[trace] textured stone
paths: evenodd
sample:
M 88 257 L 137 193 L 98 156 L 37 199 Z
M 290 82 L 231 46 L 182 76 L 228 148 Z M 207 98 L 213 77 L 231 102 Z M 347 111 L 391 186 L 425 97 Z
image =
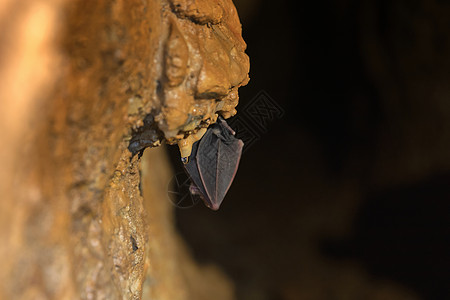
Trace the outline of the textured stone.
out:
M 163 88 L 159 98 L 163 108 L 157 118 L 160 129 L 164 132 L 167 142 L 171 144 L 176 143 L 210 123 L 216 121 L 218 112 L 225 117 L 234 116 L 237 103 L 237 88 L 248 83 L 249 62 L 248 57 L 244 52 L 246 45 L 241 36 L 241 26 L 235 9 L 231 1 L 172 1 L 167 9 L 164 9 L 163 17 L 171 21 L 167 24 L 168 38 L 164 50 L 164 55 L 166 66 L 165 75 L 161 80 Z M 232 94 L 235 101 L 227 101 Z
M 172 12 L 171 3 L 156 0 L 132 1 L 34 1 L 2 1 L 0 8 L 3 25 L 0 31 L 0 129 L 1 133 L 0 167 L 0 235 L 2 242 L 0 246 L 0 299 L 141 299 L 144 285 L 153 299 L 209 299 L 214 287 L 228 300 L 232 297 L 232 286 L 222 274 L 213 268 L 197 268 L 172 227 L 172 218 L 165 199 L 143 199 L 140 190 L 140 160 L 129 152 L 128 147 L 133 132 L 142 126 L 147 115 L 153 112 L 169 141 L 174 143 L 199 130 L 204 119 L 215 120 L 218 104 L 248 80 L 248 60 L 240 33 L 240 24 L 231 1 L 222 1 L 218 10 L 213 6 L 196 10 L 194 1 Z M 217 71 L 209 62 L 215 52 L 202 53 L 208 39 L 212 39 L 221 55 L 220 61 L 225 80 L 214 82 L 218 78 Z M 160 197 L 168 186 L 164 184 L 146 185 L 150 197 Z M 154 163 L 144 173 L 158 176 L 168 171 L 167 166 Z M 202 86 L 218 86 L 217 92 L 203 92 L 198 96 L 197 83 L 201 76 Z M 224 114 L 234 109 L 236 101 L 220 107 Z M 154 249 L 164 252 L 177 251 L 175 256 L 156 256 Z M 171 272 L 158 272 L 158 266 L 171 266 Z M 177 272 L 189 274 L 178 279 L 171 276 Z M 170 244 L 158 239 L 179 240 Z M 193 283 L 199 276 L 203 285 Z M 144 201 L 152 201 L 152 206 L 144 206 Z M 180 264 L 170 261 L 176 256 Z M 174 293 L 182 296 L 165 297 Z M 244 64 L 237 69 L 234 63 Z M 167 211 L 159 216 L 159 210 Z

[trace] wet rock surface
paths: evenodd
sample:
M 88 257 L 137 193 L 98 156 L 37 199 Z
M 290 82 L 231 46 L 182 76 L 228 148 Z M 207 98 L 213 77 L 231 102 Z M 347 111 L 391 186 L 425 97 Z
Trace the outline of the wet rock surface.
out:
M 162 141 L 161 134 L 170 142 L 175 143 L 197 131 L 205 119 L 214 120 L 216 112 L 231 114 L 237 104 L 237 88 L 248 81 L 248 60 L 236 11 L 231 1 L 221 1 L 218 10 L 196 9 L 197 3 L 157 1 L 37 1 L 6 1 L 0 8 L 3 24 L 0 36 L 0 125 L 2 145 L 9 145 L 0 149 L 0 193 L 0 235 L 3 242 L 0 246 L 0 299 L 141 299 L 144 286 L 148 298 L 166 299 L 210 299 L 211 288 L 205 288 L 207 283 L 221 291 L 224 299 L 231 299 L 233 287 L 214 266 L 203 270 L 197 266 L 171 227 L 171 207 L 162 195 L 167 189 L 167 183 L 150 181 L 144 188 L 141 183 L 140 158 L 129 151 L 130 142 L 138 142 L 133 149 L 137 152 L 149 145 L 156 146 Z M 168 172 L 164 155 L 156 155 L 147 171 L 149 177 Z M 157 135 L 141 130 L 151 112 L 161 130 Z M 159 199 L 143 199 L 142 193 L 143 188 L 151 196 Z M 166 206 L 164 214 L 158 215 L 159 206 Z M 155 255 L 167 252 L 176 251 L 176 255 Z M 173 274 L 184 272 L 188 275 L 178 277 Z M 142 133 L 140 140 L 133 133 Z M 150 200 L 152 206 L 143 205 Z

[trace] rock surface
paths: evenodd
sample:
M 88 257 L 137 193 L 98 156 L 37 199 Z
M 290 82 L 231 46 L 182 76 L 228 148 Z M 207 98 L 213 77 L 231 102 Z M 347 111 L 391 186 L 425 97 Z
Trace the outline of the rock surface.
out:
M 152 148 L 142 187 L 145 199 L 141 195 L 140 159 L 129 152 L 128 147 L 132 132 L 140 127 L 148 114 L 153 113 L 169 142 L 176 143 L 217 117 L 216 112 L 231 116 L 237 103 L 237 88 L 248 81 L 248 63 L 238 17 L 231 0 L 216 1 L 199 9 L 200 1 L 66 1 L 61 0 L 45 1 L 2 1 L 0 13 L 3 23 L 0 35 L 0 128 L 1 132 L 0 169 L 0 236 L 2 240 L 0 247 L 0 299 L 141 299 L 144 287 L 144 299 L 211 299 L 211 293 L 220 293 L 224 299 L 232 299 L 233 287 L 215 267 L 200 268 L 194 262 L 172 226 L 171 207 L 165 196 L 167 185 L 163 180 L 170 172 L 161 151 Z

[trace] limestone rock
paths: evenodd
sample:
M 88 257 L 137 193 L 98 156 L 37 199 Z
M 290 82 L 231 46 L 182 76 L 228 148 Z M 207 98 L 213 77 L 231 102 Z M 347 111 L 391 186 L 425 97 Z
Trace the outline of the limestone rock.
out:
M 221 292 L 223 299 L 232 299 L 232 284 L 214 267 L 199 268 L 195 263 L 172 227 L 171 208 L 163 196 L 168 184 L 161 182 L 145 183 L 146 198 L 142 197 L 140 187 L 140 159 L 129 152 L 128 147 L 133 133 L 143 126 L 146 116 L 153 114 L 168 141 L 175 143 L 204 127 L 219 114 L 231 115 L 237 103 L 237 88 L 248 81 L 248 61 L 236 11 L 231 1 L 221 1 L 218 5 L 200 6 L 204 1 L 181 2 L 121 0 L 88 2 L 59 0 L 49 1 L 5 0 L 0 7 L 3 25 L 0 31 L 0 140 L 3 145 L 0 150 L 0 238 L 0 299 L 141 299 L 144 285 L 147 297 L 161 299 L 211 299 L 211 293 Z M 170 172 L 160 152 L 155 152 L 156 158 L 143 173 L 150 178 Z M 170 8 L 177 3 L 182 5 L 175 10 Z M 172 277 L 176 272 L 187 276 Z

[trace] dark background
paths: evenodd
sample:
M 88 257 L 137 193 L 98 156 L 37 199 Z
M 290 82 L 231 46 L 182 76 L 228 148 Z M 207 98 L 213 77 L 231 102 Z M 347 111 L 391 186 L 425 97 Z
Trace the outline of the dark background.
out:
M 251 63 L 250 83 L 241 89 L 237 118 L 250 127 L 238 133 L 247 143 L 235 181 L 219 211 L 214 213 L 201 204 L 189 209 L 176 209 L 177 224 L 199 262 L 217 264 L 235 281 L 237 299 L 450 299 L 448 280 L 450 276 L 450 215 L 450 5 L 448 1 L 429 0 L 401 1 L 354 1 L 350 0 L 300 1 L 240 0 L 235 2 L 243 24 L 243 33 Z M 270 109 L 259 108 L 266 121 L 263 129 L 255 129 L 248 106 L 261 100 L 261 91 L 284 110 L 283 116 L 275 116 Z M 178 150 L 170 147 L 175 169 L 180 167 Z

